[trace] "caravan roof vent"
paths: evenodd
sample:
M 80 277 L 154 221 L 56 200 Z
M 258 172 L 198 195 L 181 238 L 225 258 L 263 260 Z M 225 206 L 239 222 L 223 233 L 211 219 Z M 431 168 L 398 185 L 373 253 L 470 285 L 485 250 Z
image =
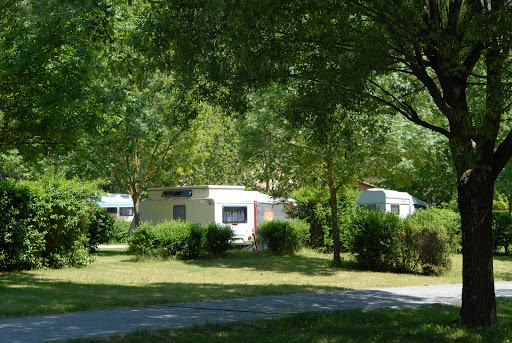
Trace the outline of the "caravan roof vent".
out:
M 163 191 L 161 195 L 161 197 L 166 198 L 171 198 L 180 197 L 178 198 L 185 197 L 191 197 L 192 195 L 192 190 L 188 189 L 189 190 L 185 189 L 181 190 L 171 190 Z

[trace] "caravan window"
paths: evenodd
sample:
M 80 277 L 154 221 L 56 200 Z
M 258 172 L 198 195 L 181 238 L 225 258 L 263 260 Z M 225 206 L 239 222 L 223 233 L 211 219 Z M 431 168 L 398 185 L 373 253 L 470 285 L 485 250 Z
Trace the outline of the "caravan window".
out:
M 133 216 L 134 214 L 134 212 L 133 207 L 121 207 L 120 210 L 120 215 L 123 216 Z
M 174 205 L 173 208 L 173 218 L 174 220 L 178 220 L 185 221 L 186 219 L 186 205 Z
M 375 211 L 377 210 L 377 208 L 376 204 L 363 204 L 365 205 L 360 205 L 361 208 L 364 208 L 368 210 Z
M 110 214 L 117 214 L 117 207 L 107 207 L 106 210 L 107 213 Z
M 191 197 L 192 195 L 192 190 L 170 190 L 168 191 L 163 191 L 161 195 L 161 197 L 167 198 L 180 197 Z
M 396 213 L 398 214 L 400 213 L 400 209 L 399 205 L 391 205 L 391 211 L 392 213 Z
M 247 206 L 224 206 L 223 209 L 223 213 L 222 217 L 223 219 L 223 223 L 247 223 Z

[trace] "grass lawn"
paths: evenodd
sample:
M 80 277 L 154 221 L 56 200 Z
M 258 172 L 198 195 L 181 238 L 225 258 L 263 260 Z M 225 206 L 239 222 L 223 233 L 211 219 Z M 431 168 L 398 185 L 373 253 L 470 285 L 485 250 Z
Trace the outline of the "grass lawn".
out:
M 333 256 L 305 250 L 295 256 L 273 257 L 242 251 L 231 251 L 220 257 L 193 261 L 153 260 L 137 261 L 126 250 L 106 250 L 98 253 L 95 262 L 85 268 L 75 269 L 46 270 L 8 273 L 0 273 L 0 318 L 31 315 L 60 313 L 165 303 L 188 302 L 200 300 L 215 300 L 251 296 L 283 294 L 383 287 L 461 283 L 461 255 L 453 255 L 453 269 L 440 277 L 430 277 L 418 275 L 366 272 L 357 270 L 347 254 L 341 268 L 334 269 L 329 266 Z M 512 257 L 497 257 L 495 261 L 496 280 L 512 280 Z

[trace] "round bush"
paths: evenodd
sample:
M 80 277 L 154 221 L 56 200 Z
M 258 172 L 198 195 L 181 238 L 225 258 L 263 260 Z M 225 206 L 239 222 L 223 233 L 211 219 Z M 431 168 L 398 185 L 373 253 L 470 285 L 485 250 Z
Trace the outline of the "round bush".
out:
M 353 221 L 351 238 L 350 251 L 354 256 L 356 261 L 362 268 L 377 271 L 386 271 L 399 270 L 410 263 L 404 263 L 403 259 L 404 255 L 401 255 L 402 245 L 406 242 L 400 234 L 403 230 L 403 223 L 400 218 L 396 214 L 380 211 L 371 211 L 364 209 L 359 209 L 356 216 Z
M 205 225 L 205 249 L 209 252 L 216 254 L 221 253 L 229 249 L 231 240 L 234 238 L 234 232 L 232 228 L 228 225 L 222 225 L 215 223 L 209 223 Z
M 458 250 L 460 246 L 460 216 L 451 210 L 434 208 L 429 208 L 422 210 L 416 211 L 406 219 L 406 224 L 411 233 L 418 256 L 418 262 L 424 274 L 439 274 L 450 267 L 451 261 L 450 254 Z
M 296 222 L 292 220 L 291 221 L 279 220 L 273 220 L 271 221 L 263 222 L 258 228 L 258 235 L 257 240 L 261 248 L 267 249 L 274 254 L 280 255 L 287 254 L 292 254 L 298 250 L 301 245 L 301 241 L 307 241 L 307 237 L 309 230 L 309 226 L 304 221 Z

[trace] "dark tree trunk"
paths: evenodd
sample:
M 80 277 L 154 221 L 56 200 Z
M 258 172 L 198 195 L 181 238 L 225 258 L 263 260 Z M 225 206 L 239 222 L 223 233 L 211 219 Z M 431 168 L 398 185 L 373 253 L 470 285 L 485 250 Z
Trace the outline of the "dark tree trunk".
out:
M 133 221 L 135 229 L 136 228 L 139 226 L 140 222 L 140 206 L 139 208 L 140 200 L 140 194 L 138 193 L 132 193 L 131 196 L 133 201 L 134 207 L 134 216 Z
M 492 204 L 494 188 L 494 182 L 488 173 L 475 170 L 468 170 L 459 177 L 458 196 L 459 208 L 461 212 L 463 244 L 463 276 L 462 307 L 460 313 L 462 324 L 467 327 L 490 327 L 497 323 L 493 270 L 492 241 Z

